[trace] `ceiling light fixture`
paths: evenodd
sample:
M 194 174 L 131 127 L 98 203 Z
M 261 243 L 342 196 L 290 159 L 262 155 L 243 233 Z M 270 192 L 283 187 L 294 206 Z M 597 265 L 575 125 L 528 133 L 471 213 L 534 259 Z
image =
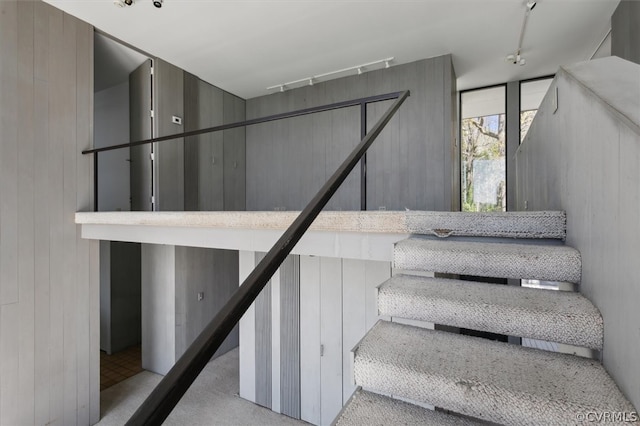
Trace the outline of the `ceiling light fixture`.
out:
M 300 85 L 306 83 L 310 86 L 313 86 L 319 80 L 333 75 L 346 73 L 352 71 L 356 71 L 358 75 L 363 74 L 370 67 L 375 65 L 384 64 L 384 68 L 388 68 L 391 66 L 391 62 L 396 58 L 392 57 L 383 59 L 338 70 L 320 74 L 311 77 L 307 77 L 289 82 L 274 85 L 266 88 L 266 90 L 271 90 L 278 89 L 281 93 L 293 86 Z
M 156 8 L 161 8 L 163 4 L 163 0 L 152 0 L 153 4 Z
M 526 59 L 522 57 L 521 53 L 523 41 L 530 13 L 537 6 L 537 2 L 533 0 L 528 0 L 526 3 L 526 10 L 524 16 L 517 48 L 515 54 L 510 54 L 504 59 L 508 62 L 517 65 L 524 66 L 526 63 Z

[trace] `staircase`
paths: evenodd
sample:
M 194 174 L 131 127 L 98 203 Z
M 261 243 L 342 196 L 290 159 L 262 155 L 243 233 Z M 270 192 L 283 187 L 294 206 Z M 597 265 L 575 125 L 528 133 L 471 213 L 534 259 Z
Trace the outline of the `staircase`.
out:
M 565 216 L 563 212 L 479 213 L 416 213 L 408 221 L 417 235 L 396 244 L 394 251 L 394 269 L 402 271 L 378 287 L 378 314 L 393 321 L 380 320 L 352 350 L 354 378 L 357 390 L 334 421 L 335 425 L 460 425 L 493 423 L 513 425 L 561 425 L 584 424 L 587 413 L 606 413 L 631 416 L 635 409 L 624 397 L 598 360 L 405 324 L 412 321 L 422 321 L 452 327 L 566 344 L 601 351 L 603 343 L 603 322 L 599 312 L 581 293 L 528 288 L 446 278 L 425 277 L 424 271 L 439 275 L 544 280 L 579 284 L 581 276 L 581 260 L 579 252 L 562 244 L 565 236 Z M 437 412 L 422 405 L 439 407 Z

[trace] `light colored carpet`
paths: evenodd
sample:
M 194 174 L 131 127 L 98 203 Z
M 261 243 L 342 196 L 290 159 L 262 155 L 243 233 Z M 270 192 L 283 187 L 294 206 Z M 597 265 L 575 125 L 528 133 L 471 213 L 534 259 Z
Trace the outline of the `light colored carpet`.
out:
M 483 424 L 476 420 L 455 416 L 421 407 L 389 397 L 358 389 L 351 398 L 332 426 L 378 426 L 401 425 L 442 426 L 469 426 Z
M 420 401 L 458 413 L 506 425 L 569 425 L 579 423 L 578 413 L 598 412 L 635 412 L 634 408 L 625 398 L 599 362 L 581 357 L 550 352 L 472 337 L 379 321 L 368 333 L 355 350 L 354 373 L 356 384 L 368 389 Z
M 603 321 L 600 313 L 592 303 L 579 293 L 527 288 L 448 279 L 420 277 L 408 275 L 396 275 L 384 283 L 379 287 L 378 304 L 380 315 L 413 319 L 446 325 L 496 333 L 562 343 L 602 350 L 603 334 Z
M 238 397 L 239 387 L 238 349 L 235 349 L 209 363 L 164 423 L 165 425 L 196 426 L 229 425 L 237 426 L 246 425 L 303 425 L 307 423 L 283 416 Z M 145 371 L 101 392 L 101 420 L 97 425 L 104 426 L 121 426 L 126 422 L 161 379 L 161 375 Z
M 572 283 L 580 283 L 581 271 L 581 257 L 578 251 L 568 246 L 550 245 L 534 245 L 518 243 L 474 242 L 410 238 L 396 243 L 394 251 L 394 267 L 398 269 L 435 272 L 498 278 L 531 279 L 550 281 L 564 281 Z

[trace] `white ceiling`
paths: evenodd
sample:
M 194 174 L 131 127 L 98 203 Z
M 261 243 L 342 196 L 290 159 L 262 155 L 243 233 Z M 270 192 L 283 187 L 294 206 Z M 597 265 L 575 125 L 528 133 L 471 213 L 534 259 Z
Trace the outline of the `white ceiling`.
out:
M 100 30 L 178 66 L 221 88 L 247 99 L 269 93 L 265 87 L 393 56 L 396 65 L 452 52 L 459 90 L 519 79 L 531 78 L 554 73 L 560 64 L 569 64 L 590 58 L 609 29 L 611 16 L 620 0 L 540 0 L 531 14 L 524 39 L 522 54 L 527 60 L 525 67 L 506 63 L 504 57 L 516 51 L 527 0 L 190 0 L 165 0 L 162 9 L 153 8 L 151 0 L 137 0 L 132 7 L 117 8 L 111 0 L 44 0 L 92 24 Z

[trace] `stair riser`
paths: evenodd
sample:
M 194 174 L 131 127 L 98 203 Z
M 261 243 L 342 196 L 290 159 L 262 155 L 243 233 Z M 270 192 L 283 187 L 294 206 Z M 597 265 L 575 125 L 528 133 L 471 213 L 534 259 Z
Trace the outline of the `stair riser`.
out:
M 560 255 L 549 254 L 537 255 L 529 255 L 517 252 L 505 253 L 478 252 L 470 253 L 440 249 L 432 250 L 420 247 L 408 247 L 401 245 L 397 245 L 394 251 L 394 268 L 409 271 L 413 270 L 484 277 L 543 280 L 576 283 L 580 281 L 580 274 L 581 266 L 579 252 Z
M 502 306 L 471 307 L 450 300 L 436 299 L 424 300 L 406 296 L 390 295 L 384 292 L 378 294 L 379 315 L 424 321 L 438 324 L 489 332 L 506 335 L 536 339 L 601 350 L 603 343 L 603 326 L 601 316 L 591 317 L 568 314 L 564 316 L 550 313 L 526 312 L 511 310 Z
M 551 211 L 529 212 L 511 212 L 507 213 L 493 212 L 489 213 L 469 212 L 431 212 L 411 211 L 406 213 L 407 227 L 410 233 L 415 234 L 461 236 L 471 236 L 534 239 L 557 239 L 564 240 L 566 235 L 566 212 Z
M 528 348 L 466 336 L 380 321 L 367 334 L 354 351 L 354 377 L 357 385 L 384 394 L 394 395 L 500 424 L 519 425 L 535 424 L 564 425 L 577 424 L 578 414 L 589 412 L 633 412 L 634 408 L 625 398 L 599 362 L 589 359 Z
M 429 400 L 420 399 L 419 401 L 461 414 L 501 424 L 519 426 L 529 425 L 533 426 L 544 425 L 578 425 L 576 418 L 577 413 L 583 413 L 585 408 L 580 406 L 570 407 L 563 406 L 564 414 L 560 416 L 556 414 L 561 410 L 553 410 L 555 415 L 547 415 L 548 411 L 540 409 L 554 403 L 547 400 L 529 398 L 525 405 L 519 397 L 510 394 L 504 390 L 462 380 L 458 382 L 451 382 L 442 377 L 434 376 L 418 376 L 409 372 L 400 372 L 394 368 L 389 369 L 387 365 L 380 363 L 360 363 L 356 361 L 354 372 L 357 385 L 382 393 L 412 399 L 416 398 L 415 389 L 421 389 L 421 393 L 430 395 Z M 487 404 L 488 399 L 493 399 L 494 404 Z M 376 372 L 368 375 L 367 371 Z

